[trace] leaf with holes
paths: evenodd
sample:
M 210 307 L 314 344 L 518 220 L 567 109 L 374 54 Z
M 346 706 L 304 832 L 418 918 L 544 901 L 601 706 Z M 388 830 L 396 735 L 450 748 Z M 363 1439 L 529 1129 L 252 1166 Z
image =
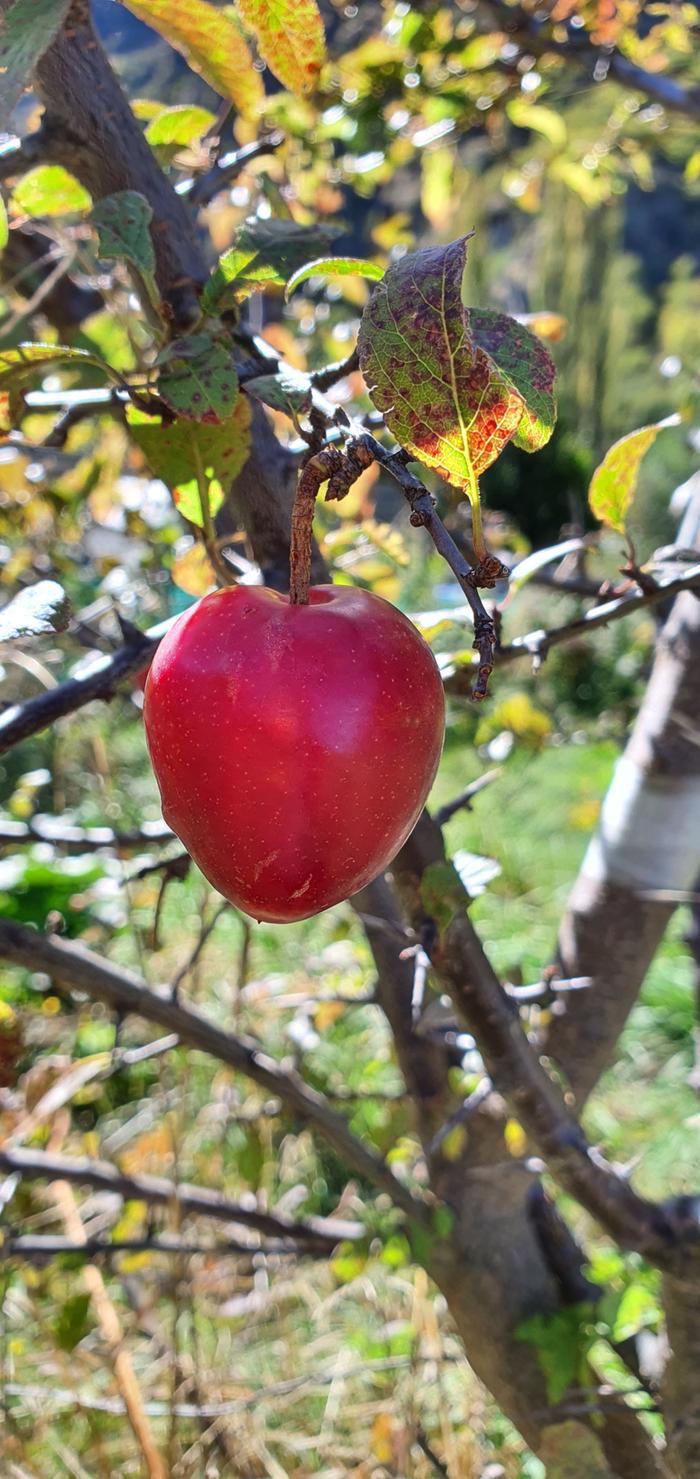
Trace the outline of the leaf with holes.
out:
M 248 400 L 241 395 L 230 418 L 216 425 L 181 421 L 170 423 L 146 416 L 132 407 L 128 413 L 129 430 L 134 440 L 141 449 L 153 474 L 167 484 L 180 511 L 192 522 L 201 525 L 201 507 L 196 493 L 196 504 L 190 496 L 193 486 L 197 491 L 199 473 L 202 468 L 209 482 L 210 511 L 214 514 L 223 499 L 223 491 L 217 505 L 218 492 L 213 484 L 224 490 L 229 488 L 244 465 L 249 452 L 251 410 Z
M 79 181 L 61 165 L 38 165 L 25 174 L 14 188 L 12 198 L 17 207 L 31 217 L 52 217 L 77 213 L 91 209 L 92 197 Z
M 196 422 L 221 423 L 231 415 L 238 393 L 238 381 L 231 353 L 210 339 L 196 357 L 174 356 L 161 371 L 158 383 L 159 394 L 168 407 L 180 417 Z
M 97 232 L 99 254 L 103 257 L 127 261 L 139 274 L 152 302 L 158 304 L 159 296 L 155 278 L 156 259 L 149 227 L 154 212 L 144 196 L 135 191 L 128 190 L 115 193 L 104 198 L 93 208 L 91 221 Z
M 614 443 L 594 473 L 588 491 L 588 502 L 594 516 L 617 532 L 624 534 L 627 514 L 636 494 L 640 469 L 643 458 L 656 439 L 659 431 L 680 424 L 681 416 L 671 415 L 660 422 L 635 430 Z
M 311 408 L 312 400 L 312 382 L 308 376 L 290 366 L 286 366 L 279 373 L 259 376 L 245 382 L 245 391 L 273 409 L 295 416 L 303 414 Z
M 69 7 L 69 0 L 14 0 L 0 20 L 0 113 L 6 120 L 30 80 L 37 63 L 52 42 L 62 24 Z
M 184 56 L 189 66 L 203 77 L 218 94 L 232 102 L 240 113 L 251 116 L 256 114 L 264 100 L 264 89 L 260 73 L 255 69 L 249 49 L 234 18 L 226 10 L 218 9 L 206 0 L 126 0 L 129 9 L 140 19 L 157 31 L 172 46 Z
M 542 341 L 524 325 L 507 315 L 490 310 L 467 309 L 469 332 L 475 344 L 487 352 L 501 374 L 507 376 L 523 400 L 523 413 L 513 438 L 514 444 L 528 452 L 538 451 L 551 437 L 556 418 L 556 406 L 554 397 L 555 365 Z
M 204 312 L 218 313 L 232 307 L 266 285 L 282 287 L 296 270 L 327 249 L 334 236 L 340 234 L 340 228 L 305 226 L 289 220 L 262 220 L 252 219 L 243 223 L 237 232 L 232 246 L 221 258 L 204 290 L 201 301 Z
M 408 255 L 392 266 L 376 289 L 363 313 L 358 342 L 360 364 L 371 398 L 396 438 L 421 462 L 468 492 L 474 506 L 478 499 L 477 476 L 494 461 L 519 428 L 525 409 L 523 397 L 511 379 L 471 337 L 469 312 L 461 302 L 467 243 L 466 237 L 445 247 L 439 246 Z
M 379 282 L 385 276 L 385 269 L 376 263 L 362 259 L 343 257 L 317 258 L 307 263 L 292 275 L 286 285 L 285 296 L 287 300 L 300 284 L 314 276 L 329 276 L 334 277 L 359 276 Z
M 245 23 L 254 32 L 259 53 L 273 73 L 290 92 L 303 95 L 313 89 L 317 82 L 326 55 L 324 26 L 315 0 L 238 0 L 237 8 Z
M 41 581 L 23 590 L 0 611 L 0 642 L 13 642 L 17 640 L 36 637 L 65 630 L 69 622 L 71 611 L 70 603 L 64 589 L 56 581 Z

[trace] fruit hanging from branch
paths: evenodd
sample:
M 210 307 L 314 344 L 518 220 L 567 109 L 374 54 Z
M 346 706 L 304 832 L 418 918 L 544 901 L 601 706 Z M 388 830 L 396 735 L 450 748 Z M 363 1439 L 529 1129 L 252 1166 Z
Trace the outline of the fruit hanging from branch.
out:
M 164 816 L 211 883 L 234 904 L 258 920 L 285 922 L 307 918 L 352 895 L 386 868 L 414 826 L 430 790 L 441 753 L 444 729 L 444 699 L 440 673 L 429 649 L 409 619 L 382 599 L 366 591 L 330 586 L 311 587 L 306 604 L 292 604 L 286 596 L 267 589 L 241 586 L 212 593 L 177 620 L 158 649 L 146 685 L 144 715 L 149 749 L 162 797 Z

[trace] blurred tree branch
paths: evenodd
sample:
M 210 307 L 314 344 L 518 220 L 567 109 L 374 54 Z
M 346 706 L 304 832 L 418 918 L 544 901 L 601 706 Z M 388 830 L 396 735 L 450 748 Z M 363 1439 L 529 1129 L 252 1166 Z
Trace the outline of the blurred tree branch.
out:
M 144 1175 L 126 1175 L 107 1162 L 63 1156 L 37 1150 L 0 1148 L 0 1171 L 7 1175 L 19 1174 L 25 1180 L 62 1180 L 113 1193 L 125 1199 L 178 1208 L 183 1214 L 200 1216 L 249 1228 L 265 1238 L 275 1238 L 302 1251 L 306 1249 L 328 1255 L 340 1241 L 361 1238 L 365 1232 L 361 1224 L 332 1219 L 314 1218 L 296 1222 L 272 1213 L 264 1213 L 229 1200 L 214 1190 Z M 258 1244 L 243 1245 L 245 1251 L 252 1253 L 258 1250 Z M 108 1252 L 111 1246 L 107 1239 L 102 1239 L 102 1246 Z

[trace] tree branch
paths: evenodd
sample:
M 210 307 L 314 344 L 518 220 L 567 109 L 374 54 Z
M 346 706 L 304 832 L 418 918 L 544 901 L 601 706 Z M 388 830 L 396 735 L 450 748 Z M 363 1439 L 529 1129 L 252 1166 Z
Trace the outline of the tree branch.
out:
M 0 919 L 0 956 L 30 970 L 43 971 L 68 988 L 80 990 L 123 1015 L 131 1013 L 158 1023 L 169 1032 L 176 1032 L 182 1043 L 208 1054 L 244 1074 L 280 1098 L 288 1109 L 313 1128 L 330 1144 L 348 1168 L 388 1196 L 410 1218 L 423 1222 L 428 1211 L 396 1177 L 384 1161 L 366 1148 L 349 1129 L 345 1120 L 330 1108 L 323 1095 L 304 1083 L 297 1074 L 273 1060 L 253 1040 L 233 1037 L 196 1012 L 148 988 L 138 977 L 57 936 L 48 936 L 10 920 Z
M 85 1158 L 74 1158 L 33 1150 L 0 1148 L 0 1171 L 8 1175 L 19 1175 L 26 1180 L 63 1180 L 116 1194 L 125 1199 L 178 1208 L 184 1214 L 201 1216 L 246 1227 L 265 1237 L 270 1237 L 328 1254 L 341 1240 L 362 1238 L 364 1230 L 360 1224 L 333 1219 L 311 1218 L 303 1222 L 295 1222 L 280 1215 L 264 1213 L 231 1201 L 214 1190 L 142 1175 L 128 1176 L 110 1164 Z M 115 1247 L 106 1240 L 100 1240 L 106 1252 Z M 256 1248 L 248 1244 L 245 1251 L 254 1252 Z
M 567 1105 L 562 1090 L 547 1071 L 522 1029 L 517 1006 L 504 990 L 466 913 L 469 900 L 456 872 L 445 860 L 437 830 L 426 816 L 402 850 L 392 868 L 412 912 L 421 907 L 425 918 L 435 914 L 436 941 L 429 951 L 437 979 L 452 998 L 458 1013 L 474 1036 L 494 1086 L 508 1102 L 559 1184 L 579 1201 L 622 1246 L 635 1249 L 659 1267 L 676 1271 L 686 1262 L 690 1249 L 700 1250 L 700 1227 L 687 1206 L 657 1206 L 637 1194 L 586 1140 L 584 1132 Z

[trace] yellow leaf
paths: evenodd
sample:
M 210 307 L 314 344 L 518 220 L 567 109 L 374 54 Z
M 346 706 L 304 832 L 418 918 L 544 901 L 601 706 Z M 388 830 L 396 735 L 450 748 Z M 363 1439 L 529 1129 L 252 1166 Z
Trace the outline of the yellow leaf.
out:
M 242 113 L 256 113 L 264 100 L 264 88 L 259 72 L 255 69 L 249 49 L 235 21 L 230 15 L 204 0 L 124 0 L 130 10 L 140 19 L 157 31 L 172 46 L 184 56 L 189 66 L 203 77 L 223 98 L 230 99 Z
M 315 0 L 238 0 L 238 9 L 244 21 L 254 33 L 260 54 L 276 77 L 294 94 L 304 94 L 315 87 L 325 56 L 325 35 L 323 23 Z
M 525 1154 L 527 1147 L 527 1138 L 520 1124 L 515 1119 L 509 1119 L 506 1123 L 504 1130 L 504 1139 L 507 1147 L 511 1155 L 517 1158 L 521 1157 Z
M 453 1127 L 444 1138 L 441 1145 L 441 1153 L 446 1160 L 452 1162 L 458 1160 L 465 1148 L 468 1140 L 468 1134 L 466 1126 L 457 1124 Z
M 215 574 L 203 545 L 195 544 L 182 555 L 176 558 L 171 569 L 172 579 L 177 586 L 188 594 L 197 597 L 204 596 L 215 584 Z
M 619 533 L 625 533 L 626 516 L 636 493 L 641 461 L 654 442 L 659 431 L 679 424 L 680 416 L 672 415 L 657 423 L 646 426 L 628 434 L 613 444 L 594 473 L 589 487 L 588 496 L 589 505 L 594 516 Z
M 391 1465 L 393 1460 L 393 1444 L 394 1420 L 390 1413 L 382 1412 L 377 1415 L 372 1426 L 371 1446 L 374 1457 L 381 1463 L 385 1465 Z

